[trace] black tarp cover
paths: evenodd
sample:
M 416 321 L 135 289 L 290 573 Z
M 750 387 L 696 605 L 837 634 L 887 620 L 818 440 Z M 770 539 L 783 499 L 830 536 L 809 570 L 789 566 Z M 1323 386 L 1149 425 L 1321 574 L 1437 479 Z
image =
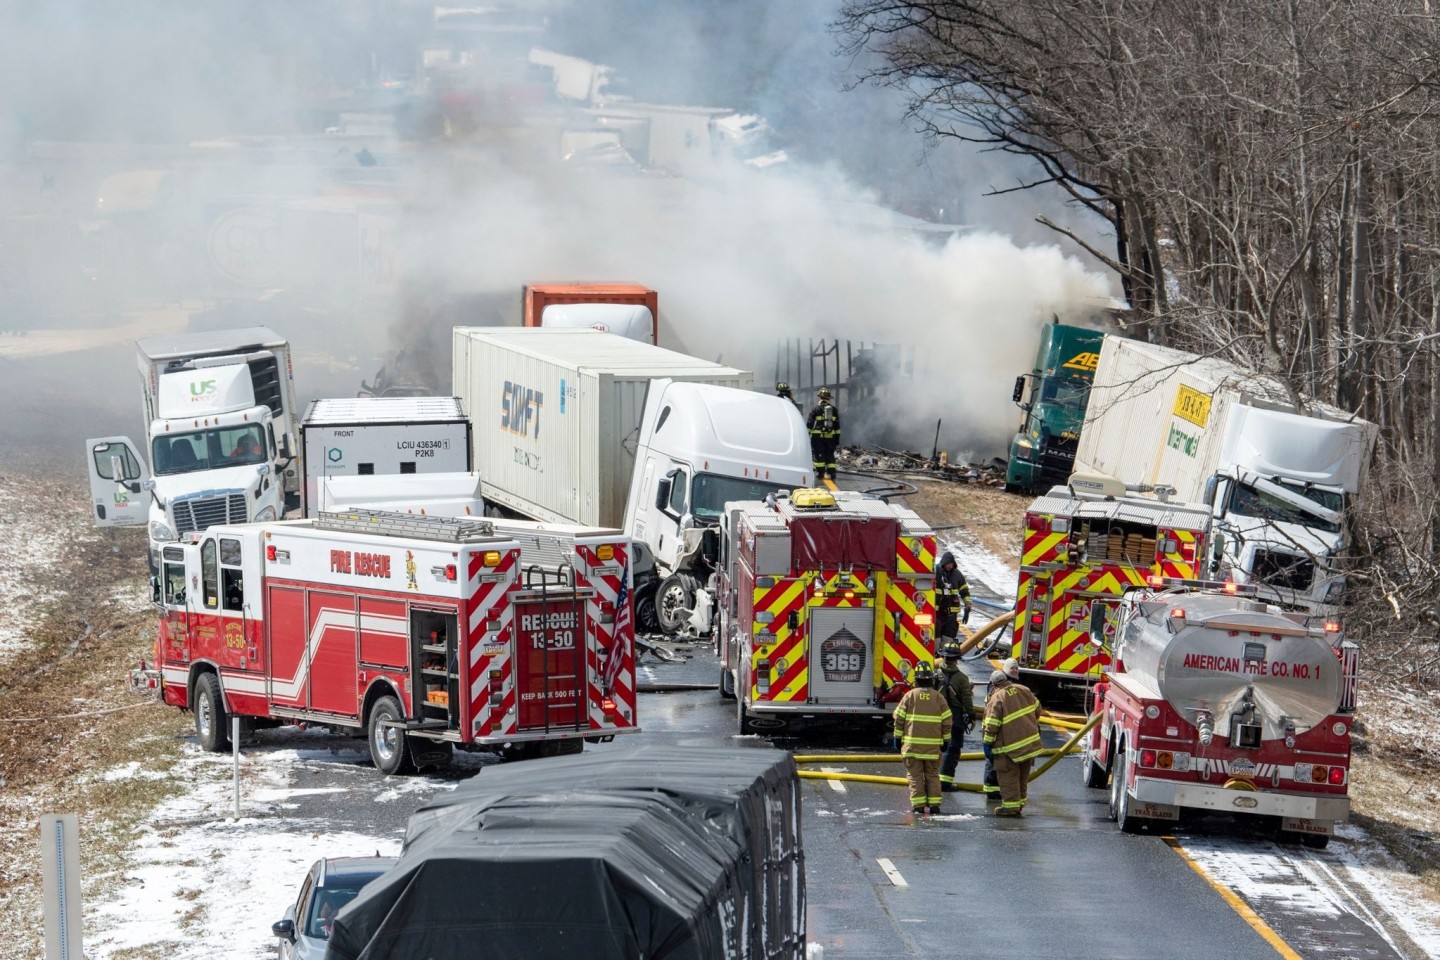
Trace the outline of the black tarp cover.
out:
M 563 957 L 567 960 L 703 960 L 799 960 L 805 955 L 803 858 L 799 829 L 799 790 L 793 760 L 784 752 L 766 749 L 695 749 L 641 746 L 495 766 L 413 814 L 400 861 L 390 873 L 369 885 L 337 920 L 327 956 L 339 960 L 439 960 L 477 956 L 513 958 Z

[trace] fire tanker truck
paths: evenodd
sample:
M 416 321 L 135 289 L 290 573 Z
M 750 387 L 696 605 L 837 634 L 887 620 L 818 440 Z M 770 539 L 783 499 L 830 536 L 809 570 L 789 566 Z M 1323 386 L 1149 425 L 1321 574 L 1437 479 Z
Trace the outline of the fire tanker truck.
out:
M 628 539 L 617 531 L 551 524 L 423 516 L 362 510 L 299 521 L 212 527 L 185 543 L 164 545 L 156 591 L 161 610 L 154 670 L 139 670 L 131 682 L 160 689 L 164 703 L 193 710 L 200 743 L 211 751 L 229 746 L 228 717 L 242 717 L 250 727 L 295 723 L 366 736 L 374 765 L 388 775 L 448 762 L 454 749 L 488 748 L 515 757 L 580 752 L 586 739 L 605 740 L 637 729 Z
M 1092 684 L 1112 662 L 1109 637 L 1091 633 L 1091 602 L 1119 597 L 1126 590 L 1145 586 L 1152 576 L 1194 579 L 1203 567 L 1210 514 L 1205 506 L 1166 502 L 1166 488 L 1141 487 L 1130 490 L 1114 477 L 1075 474 L 1067 487 L 1054 487 L 1027 507 L 1012 653 L 1023 671 L 1062 683 Z M 1149 489 L 1161 495 L 1159 499 L 1137 495 Z
M 934 661 L 934 570 L 936 543 L 934 532 L 912 511 L 854 493 L 802 488 L 785 497 L 726 503 L 719 544 L 717 645 L 721 663 L 720 692 L 735 701 L 741 733 L 837 720 L 886 719 L 907 688 L 917 661 Z
M 1325 847 L 1336 823 L 1348 817 L 1348 773 L 1358 668 L 1358 647 L 1342 638 L 1338 622 L 1311 625 L 1304 617 L 1242 593 L 1236 586 L 1156 580 L 1157 590 L 1130 593 L 1109 610 L 1095 610 L 1117 628 L 1117 659 L 1114 671 L 1095 687 L 1094 711 L 1102 718 L 1084 741 L 1083 778 L 1089 788 L 1110 787 L 1110 814 L 1123 832 L 1135 833 L 1154 821 L 1175 821 L 1183 815 L 1226 813 L 1270 818 L 1281 839 L 1297 839 L 1311 847 Z

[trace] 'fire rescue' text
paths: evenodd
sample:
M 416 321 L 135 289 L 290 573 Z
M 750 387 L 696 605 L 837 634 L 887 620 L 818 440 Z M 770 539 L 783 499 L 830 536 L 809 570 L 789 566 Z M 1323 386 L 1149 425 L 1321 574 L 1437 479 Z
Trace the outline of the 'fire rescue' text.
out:
M 380 578 L 389 578 L 391 574 L 391 564 L 389 555 L 332 549 L 330 553 L 330 569 L 334 572 Z

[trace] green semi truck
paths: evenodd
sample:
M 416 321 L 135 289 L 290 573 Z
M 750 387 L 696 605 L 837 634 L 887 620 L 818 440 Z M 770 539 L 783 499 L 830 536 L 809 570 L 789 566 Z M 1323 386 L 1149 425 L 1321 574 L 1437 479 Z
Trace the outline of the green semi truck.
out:
M 1065 482 L 1071 472 L 1104 334 L 1096 330 L 1056 323 L 1046 325 L 1041 333 L 1034 371 L 1016 378 L 1012 399 L 1024 413 L 1022 423 L 1010 446 L 1005 490 L 1015 492 L 1036 493 Z

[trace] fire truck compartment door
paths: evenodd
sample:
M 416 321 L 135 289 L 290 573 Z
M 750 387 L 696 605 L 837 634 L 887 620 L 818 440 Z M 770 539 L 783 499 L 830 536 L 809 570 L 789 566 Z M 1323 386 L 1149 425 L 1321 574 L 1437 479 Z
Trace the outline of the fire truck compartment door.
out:
M 564 601 L 522 601 L 516 604 L 519 627 L 516 642 L 516 680 L 519 705 L 518 727 L 522 731 L 576 730 L 588 724 L 587 711 L 582 708 L 587 692 L 584 652 L 590 640 L 584 615 L 584 601 L 567 597 Z
M 356 599 L 355 595 L 310 591 L 307 596 L 309 629 L 307 642 L 310 664 L 309 707 L 314 710 L 357 717 L 359 713 L 357 668 L 358 660 L 358 645 Z
M 863 520 L 826 520 L 821 517 L 807 518 L 794 519 L 791 525 L 793 560 L 796 570 L 812 570 L 846 568 L 863 571 L 879 570 L 894 573 L 897 566 L 896 542 L 899 531 L 898 521 L 892 518 L 867 518 Z
M 810 632 L 809 690 L 812 701 L 824 703 L 866 703 L 874 698 L 874 623 L 875 611 L 873 607 L 818 607 L 812 609 L 809 620 Z

